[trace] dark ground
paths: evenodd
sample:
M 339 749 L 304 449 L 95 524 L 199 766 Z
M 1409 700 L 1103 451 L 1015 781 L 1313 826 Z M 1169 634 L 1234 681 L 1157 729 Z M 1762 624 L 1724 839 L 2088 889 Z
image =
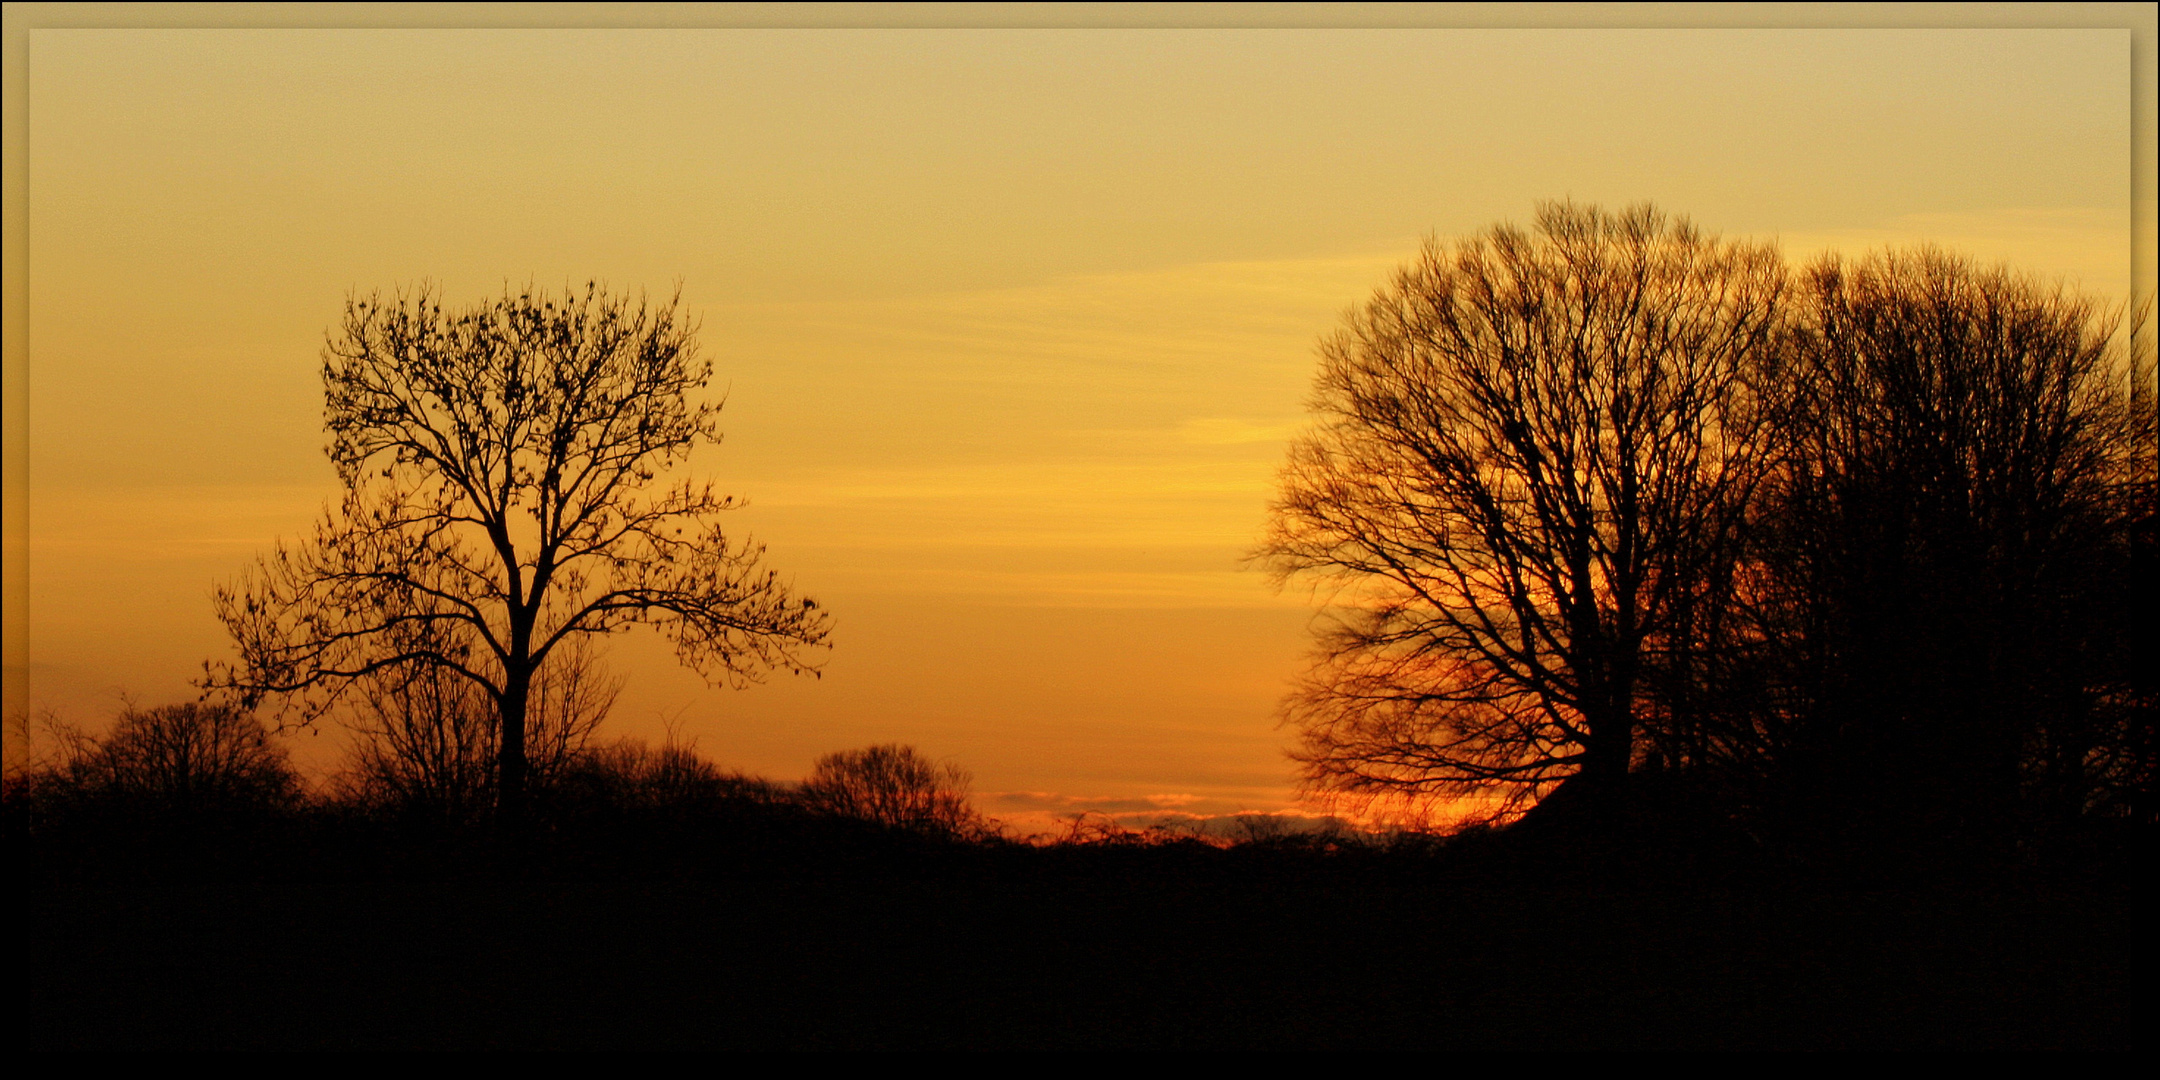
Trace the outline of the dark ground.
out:
M 414 880 L 16 884 L 20 952 L 12 1043 L 32 1049 L 783 1048 L 2134 1049 L 2144 1046 L 2146 974 L 2132 914 L 2142 897 L 2126 884 L 1805 888 L 1768 882 L 1663 887 L 1453 880 L 1302 863 L 1204 870 L 1130 855 L 1014 856 L 1011 864 L 634 882 Z

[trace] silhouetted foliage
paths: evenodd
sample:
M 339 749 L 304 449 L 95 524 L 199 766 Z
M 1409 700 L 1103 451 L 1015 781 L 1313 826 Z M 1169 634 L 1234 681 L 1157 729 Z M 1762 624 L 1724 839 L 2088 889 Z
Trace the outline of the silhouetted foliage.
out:
M 1643 750 L 1650 672 L 1706 655 L 1738 551 L 1747 504 L 1772 460 L 1763 433 L 1772 413 L 1760 391 L 1772 372 L 1785 272 L 1773 248 L 1715 240 L 1646 206 L 1615 215 L 1592 208 L 1548 203 L 1530 233 L 1504 226 L 1451 246 L 1434 242 L 1322 347 L 1312 429 L 1291 447 L 1268 537 L 1257 553 L 1279 581 L 1307 577 L 1335 590 L 1313 670 L 1288 705 L 1308 783 L 1322 792 L 1483 795 L 1517 810 L 1565 779 L 1616 788 Z
M 968 802 L 969 775 L 955 765 L 932 762 L 909 746 L 890 744 L 824 755 L 816 762 L 812 776 L 801 787 L 800 794 L 806 805 L 825 813 L 871 822 L 888 827 L 941 836 L 974 837 L 987 834 L 989 826 Z
M 693 748 L 670 741 L 657 747 L 636 739 L 621 739 L 607 744 L 589 747 L 567 759 L 548 785 L 548 798 L 560 806 L 579 802 L 651 809 L 692 806 L 717 799 L 745 799 L 771 803 L 787 801 L 782 788 L 767 781 L 725 770 L 695 752 Z
M 290 809 L 299 803 L 304 790 L 285 753 L 259 719 L 245 711 L 219 704 L 187 703 L 145 709 L 129 708 L 120 714 L 110 732 L 101 737 L 62 724 L 53 727 L 62 744 L 57 762 L 28 781 L 47 802 L 117 804 L 153 813 L 185 817 L 199 814 Z
M 650 486 L 700 445 L 716 442 L 718 404 L 695 400 L 712 375 L 676 305 L 633 302 L 589 284 L 583 293 L 553 297 L 529 289 L 447 315 L 432 291 L 351 299 L 324 352 L 325 422 L 345 496 L 304 545 L 279 547 L 240 580 L 216 590 L 216 608 L 240 651 L 237 663 L 209 665 L 204 685 L 250 702 L 278 697 L 311 721 L 361 682 L 384 673 L 403 687 L 416 669 L 461 678 L 495 707 L 499 717 L 498 794 L 506 810 L 520 805 L 529 766 L 529 706 L 535 680 L 557 648 L 643 622 L 673 636 L 680 660 L 719 681 L 755 680 L 771 669 L 814 671 L 809 653 L 826 641 L 827 616 L 761 566 L 762 548 L 729 540 L 714 519 L 736 503 L 705 482 Z
M 1995 862 L 2108 817 L 2153 824 L 2154 692 L 2149 663 L 2155 428 L 2149 336 L 2119 336 L 2106 313 L 2068 290 L 1930 250 L 1819 262 L 1793 288 L 1772 249 L 1711 241 L 1645 207 L 1620 214 L 1548 204 L 1531 234 L 1503 227 L 1450 247 L 1435 243 L 1322 345 L 1313 430 L 1293 444 L 1261 558 L 1280 580 L 1306 578 L 1333 590 L 1314 669 L 1287 704 L 1309 786 L 1324 793 L 1482 796 L 1501 819 L 1530 802 L 1596 833 L 1537 826 L 1542 845 L 1672 843 L 1721 852 L 1773 832 L 1815 854 L 1902 866 Z

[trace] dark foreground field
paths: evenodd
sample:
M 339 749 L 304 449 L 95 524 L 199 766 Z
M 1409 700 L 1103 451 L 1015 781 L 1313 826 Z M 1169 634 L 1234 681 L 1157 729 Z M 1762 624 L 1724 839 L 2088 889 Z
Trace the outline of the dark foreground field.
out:
M 1654 888 L 1579 882 L 1478 882 L 1327 867 L 1311 859 L 1276 865 L 1066 854 L 1015 854 L 1004 863 L 620 883 L 480 880 L 217 883 L 44 883 L 17 890 L 18 956 L 11 1042 L 32 1049 L 238 1048 L 885 1049 L 938 1048 L 1723 1049 L 1994 1048 L 2132 1049 L 2143 1045 L 2144 978 L 2129 886 L 1809 888 L 1763 882 Z

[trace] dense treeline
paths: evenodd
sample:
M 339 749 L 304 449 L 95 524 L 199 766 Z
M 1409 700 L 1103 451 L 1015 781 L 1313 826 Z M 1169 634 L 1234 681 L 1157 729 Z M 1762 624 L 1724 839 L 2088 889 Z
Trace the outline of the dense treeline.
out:
M 955 807 L 954 773 L 895 746 L 829 756 L 809 783 L 792 788 L 725 773 L 681 747 L 589 746 L 536 785 L 524 830 L 447 816 L 438 802 L 296 797 L 289 770 L 252 717 L 186 706 L 127 714 L 111 737 L 80 742 L 67 763 L 9 783 L 5 813 L 17 916 L 28 926 L 15 1037 L 30 1049 L 1450 1048 L 2124 1048 L 2137 1044 L 2132 862 L 2036 887 L 1974 890 L 1959 880 L 1855 891 L 1759 858 L 1760 851 L 1631 834 L 1592 852 L 1530 827 L 1429 836 L 1253 832 L 1236 845 L 1088 821 L 1053 844 L 1007 843 Z M 224 733 L 228 753 L 144 755 L 147 731 Z
M 490 811 L 493 746 L 466 737 L 489 713 L 416 712 L 381 702 L 353 728 L 358 737 L 346 769 L 311 790 L 261 718 L 230 706 L 195 703 L 124 711 L 106 736 L 49 724 L 59 750 L 52 760 L 11 774 L 5 788 L 7 829 L 15 872 L 34 880 L 220 880 L 234 876 L 329 880 L 419 877 L 726 877 L 759 867 L 815 868 L 822 860 L 879 859 L 1002 841 L 1001 833 L 968 805 L 965 772 L 929 761 L 907 746 L 885 746 L 826 756 L 802 784 L 778 783 L 723 769 L 685 745 L 574 739 L 533 773 L 531 816 L 509 832 Z
M 1930 251 L 1818 265 L 1802 278 L 1790 363 L 1791 409 L 1779 432 L 1785 459 L 1762 495 L 1748 555 L 1752 586 L 1735 594 L 1741 638 L 1768 646 L 1754 665 L 1773 696 L 1751 707 L 1724 701 L 1719 726 L 1762 736 L 1749 777 L 1812 845 L 1871 849 L 1888 858 L 1946 855 L 1985 858 L 2069 841 L 2082 823 L 2153 822 L 2155 696 L 2143 640 L 2153 619 L 2154 405 L 2149 337 L 2125 349 L 2104 311 L 2072 295 Z
M 24 880 L 57 883 L 266 880 L 711 880 L 963 870 L 1094 873 L 1139 864 L 1195 872 L 1268 863 L 1411 861 L 1437 850 L 1429 836 L 1286 830 L 1265 814 L 1247 818 L 1235 839 L 1194 827 L 1130 828 L 1100 815 L 1075 817 L 1055 836 L 1018 836 L 971 805 L 968 772 L 899 744 L 824 755 L 801 783 L 778 782 L 727 770 L 684 744 L 578 740 L 531 777 L 529 813 L 514 827 L 484 808 L 492 794 L 485 742 L 464 742 L 474 761 L 440 751 L 445 742 L 489 714 L 435 713 L 436 733 L 421 714 L 374 712 L 354 725 L 358 738 L 345 770 L 312 787 L 300 776 L 262 718 L 228 706 L 195 703 L 124 711 L 104 737 L 54 723 L 55 759 L 8 777 L 4 816 L 14 872 Z M 404 729 L 396 742 L 380 734 L 388 728 Z

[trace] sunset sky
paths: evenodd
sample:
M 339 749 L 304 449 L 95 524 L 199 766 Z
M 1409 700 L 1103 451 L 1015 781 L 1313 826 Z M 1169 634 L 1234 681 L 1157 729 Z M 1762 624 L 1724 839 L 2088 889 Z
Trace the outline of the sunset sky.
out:
M 586 279 L 683 299 L 717 368 L 726 442 L 693 466 L 750 503 L 728 522 L 837 619 L 824 677 L 711 690 L 651 634 L 614 638 L 607 656 L 629 684 L 605 733 L 660 739 L 670 727 L 722 764 L 792 780 L 828 751 L 899 740 L 970 769 L 989 813 L 1277 810 L 1295 805 L 1276 704 L 1302 666 L 1313 602 L 1240 564 L 1259 534 L 1285 442 L 1299 428 L 1317 340 L 1421 242 L 1530 218 L 1539 199 L 1656 203 L 1718 233 L 1778 239 L 1792 258 L 1929 240 L 2062 279 L 2114 305 L 2133 292 L 2130 30 L 61 30 L 31 31 L 28 101 L 29 705 L 98 728 L 122 705 L 186 700 L 205 659 L 230 655 L 208 593 L 280 538 L 304 534 L 337 485 L 322 450 L 319 352 L 348 295 L 432 280 L 452 303 Z M 334 769 L 344 738 L 334 726 L 291 743 L 308 768 Z

